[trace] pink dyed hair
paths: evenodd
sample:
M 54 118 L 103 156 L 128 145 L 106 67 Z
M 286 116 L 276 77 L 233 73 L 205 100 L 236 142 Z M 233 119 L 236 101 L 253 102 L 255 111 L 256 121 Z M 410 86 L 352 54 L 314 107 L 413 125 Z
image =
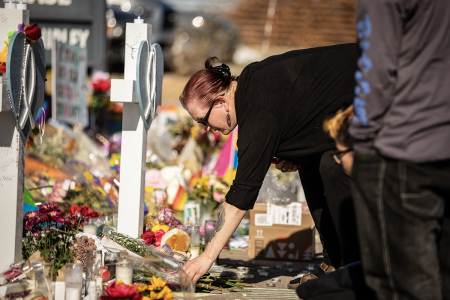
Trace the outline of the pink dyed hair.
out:
M 219 59 L 216 57 L 210 57 L 205 62 L 205 68 L 195 73 L 188 81 L 179 98 L 180 102 L 185 109 L 187 104 L 192 101 L 198 101 L 201 106 L 210 106 L 215 99 L 217 98 L 218 94 L 228 89 L 232 81 L 236 79 L 236 77 L 227 75 L 220 71 L 217 67 L 213 67 L 213 63 Z

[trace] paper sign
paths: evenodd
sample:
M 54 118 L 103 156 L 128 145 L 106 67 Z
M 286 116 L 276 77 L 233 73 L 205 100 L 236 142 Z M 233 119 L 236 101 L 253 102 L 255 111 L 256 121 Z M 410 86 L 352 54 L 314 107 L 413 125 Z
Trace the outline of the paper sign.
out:
M 52 115 L 59 120 L 73 125 L 78 124 L 86 126 L 88 123 L 88 113 L 86 100 L 87 90 L 86 84 L 87 68 L 87 58 L 86 49 L 78 46 L 72 46 L 66 43 L 55 41 L 54 47 L 52 53 L 52 77 L 53 81 L 52 102 L 54 104 L 52 108 L 57 113 Z

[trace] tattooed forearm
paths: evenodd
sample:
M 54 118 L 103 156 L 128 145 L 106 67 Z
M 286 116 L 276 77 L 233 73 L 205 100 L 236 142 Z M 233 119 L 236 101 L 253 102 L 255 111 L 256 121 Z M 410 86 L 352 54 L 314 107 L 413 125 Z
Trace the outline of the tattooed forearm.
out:
M 211 236 L 210 241 L 214 238 L 216 233 L 220 231 L 223 227 L 225 223 L 225 210 L 223 207 L 219 215 L 219 218 L 216 225 L 213 235 Z

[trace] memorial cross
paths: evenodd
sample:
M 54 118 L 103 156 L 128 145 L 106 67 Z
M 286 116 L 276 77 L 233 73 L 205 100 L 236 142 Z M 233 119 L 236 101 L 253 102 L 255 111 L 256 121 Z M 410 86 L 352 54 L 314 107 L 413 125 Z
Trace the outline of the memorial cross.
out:
M 43 104 L 45 80 L 45 49 L 41 39 L 32 44 L 28 44 L 24 32 L 16 32 L 10 39 L 7 55 L 6 72 L 2 77 L 0 88 L 1 103 L 0 108 L 0 220 L 0 239 L 2 243 L 0 250 L 0 269 L 4 269 L 13 263 L 22 260 L 23 209 L 24 201 L 24 180 L 25 144 L 31 131 L 35 125 L 34 121 L 40 108 Z M 0 18 L 2 22 L 0 29 L 0 39 L 6 39 L 8 31 L 18 31 L 18 25 L 23 23 L 28 25 L 29 19 L 29 11 L 5 5 L 10 8 L 0 8 Z
M 111 102 L 123 103 L 122 135 L 118 221 L 118 231 L 136 238 L 142 233 L 144 224 L 144 203 L 147 132 L 155 115 L 157 106 L 161 104 L 161 98 L 163 67 L 163 63 L 161 47 L 157 44 L 150 45 L 151 35 L 151 25 L 143 23 L 143 19 L 135 19 L 135 23 L 126 23 L 125 55 L 124 79 L 113 79 L 111 89 Z

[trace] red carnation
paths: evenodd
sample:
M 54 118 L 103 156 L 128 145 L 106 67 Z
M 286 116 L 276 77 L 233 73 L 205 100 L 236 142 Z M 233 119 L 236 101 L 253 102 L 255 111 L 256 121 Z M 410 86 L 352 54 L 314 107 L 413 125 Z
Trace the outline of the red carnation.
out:
M 92 82 L 92 86 L 95 92 L 102 93 L 107 92 L 111 87 L 111 81 L 109 80 L 98 80 L 100 81 Z
M 146 231 L 141 235 L 141 239 L 143 239 L 147 245 L 152 245 L 154 243 L 155 239 L 155 233 L 149 230 L 147 231 Z
M 70 209 L 70 215 L 75 215 L 78 213 L 82 216 L 89 220 L 89 219 L 93 218 L 97 218 L 100 216 L 99 213 L 94 210 L 91 209 L 88 205 L 84 205 L 80 207 L 78 205 L 74 204 L 73 204 Z
M 101 299 L 127 299 L 129 298 L 134 300 L 141 299 L 142 299 L 142 295 L 137 294 L 137 287 L 136 285 L 128 286 L 130 285 L 121 284 L 117 284 L 116 281 L 112 281 L 106 288 L 106 292 L 110 298 L 106 297 L 101 297 Z
M 34 43 L 41 37 L 41 30 L 39 26 L 38 26 L 36 22 L 35 24 L 29 25 L 24 28 L 25 33 L 26 37 L 29 42 Z
M 154 232 L 155 236 L 155 239 L 154 244 L 156 247 L 160 247 L 162 238 L 165 234 L 165 231 L 161 229 L 159 230 L 158 230 Z

